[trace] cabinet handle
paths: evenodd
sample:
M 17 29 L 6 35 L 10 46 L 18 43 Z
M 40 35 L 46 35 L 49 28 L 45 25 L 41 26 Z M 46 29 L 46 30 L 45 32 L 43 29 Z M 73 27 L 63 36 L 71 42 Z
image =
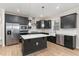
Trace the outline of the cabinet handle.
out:
M 29 38 L 28 42 L 32 41 L 30 40 Z
M 36 46 L 40 45 L 38 44 L 40 43 L 36 42 Z
M 24 40 L 22 40 L 22 43 L 24 43 Z

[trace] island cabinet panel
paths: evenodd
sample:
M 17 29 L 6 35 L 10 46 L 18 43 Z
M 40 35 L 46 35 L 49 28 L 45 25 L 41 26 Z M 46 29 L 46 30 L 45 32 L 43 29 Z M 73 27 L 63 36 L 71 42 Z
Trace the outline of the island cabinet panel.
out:
M 54 36 L 50 36 L 46 39 L 49 41 L 53 43 L 56 43 L 56 37 Z
M 45 37 L 41 38 L 37 38 L 29 39 L 26 40 L 22 39 L 22 52 L 23 56 L 24 56 L 33 52 L 38 51 L 42 49 L 47 48 L 47 38 Z

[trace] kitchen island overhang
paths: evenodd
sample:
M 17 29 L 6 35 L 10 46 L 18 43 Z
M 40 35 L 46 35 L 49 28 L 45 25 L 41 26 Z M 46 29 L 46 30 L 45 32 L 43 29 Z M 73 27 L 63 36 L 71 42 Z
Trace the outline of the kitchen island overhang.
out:
M 24 56 L 37 51 L 47 48 L 47 37 L 50 35 L 42 34 L 30 34 L 26 35 L 21 35 L 22 39 L 22 55 Z

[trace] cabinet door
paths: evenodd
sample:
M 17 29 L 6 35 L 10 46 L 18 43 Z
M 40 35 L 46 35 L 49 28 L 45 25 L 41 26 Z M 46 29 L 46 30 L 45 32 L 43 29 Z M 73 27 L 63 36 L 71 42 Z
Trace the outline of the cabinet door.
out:
M 13 15 L 6 14 L 5 17 L 5 21 L 9 23 L 18 23 L 19 20 L 17 16 Z
M 44 23 L 45 27 L 43 28 L 51 28 L 51 20 L 45 20 Z
M 46 38 L 34 38 L 36 39 L 32 39 L 30 43 L 32 43 L 32 44 L 31 47 L 32 45 L 32 50 L 34 50 L 34 51 L 42 49 L 47 47 L 47 42 Z
M 73 37 L 74 36 L 64 36 L 64 46 L 72 49 L 74 48 L 73 45 L 73 40 L 74 40 Z M 75 38 L 75 40 L 76 40 L 76 39 Z M 76 41 L 74 41 L 74 42 L 75 42 Z
M 22 25 L 26 24 L 27 25 L 29 21 L 28 18 L 29 17 L 23 17 L 14 15 L 6 14 L 5 17 L 5 21 L 9 23 L 15 23 L 24 24 Z
M 39 50 L 43 49 L 47 47 L 47 42 L 46 38 L 35 38 L 33 39 L 23 40 L 22 43 L 23 41 L 22 47 L 22 51 L 23 55 L 26 55 Z
M 18 16 L 19 22 L 21 25 L 28 25 L 29 21 L 27 17 L 24 17 Z
M 51 28 L 51 20 L 48 20 L 48 24 L 49 24 L 48 28 Z
M 49 25 L 47 21 L 45 19 L 44 24 L 45 25 L 44 28 L 48 28 Z
M 36 24 L 38 29 L 42 28 L 41 27 L 41 21 L 37 21 L 37 23 Z
M 36 27 L 39 28 L 39 21 L 36 22 Z
M 47 38 L 47 40 L 53 43 L 56 43 L 56 37 L 51 36 Z

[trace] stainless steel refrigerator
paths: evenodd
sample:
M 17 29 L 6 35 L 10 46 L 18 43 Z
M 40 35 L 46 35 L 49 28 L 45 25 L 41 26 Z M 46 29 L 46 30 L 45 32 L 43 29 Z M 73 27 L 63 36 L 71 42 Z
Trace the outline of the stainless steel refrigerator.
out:
M 10 45 L 15 44 L 19 42 L 19 29 L 20 27 L 18 23 L 6 23 L 6 38 L 5 43 L 6 45 Z

